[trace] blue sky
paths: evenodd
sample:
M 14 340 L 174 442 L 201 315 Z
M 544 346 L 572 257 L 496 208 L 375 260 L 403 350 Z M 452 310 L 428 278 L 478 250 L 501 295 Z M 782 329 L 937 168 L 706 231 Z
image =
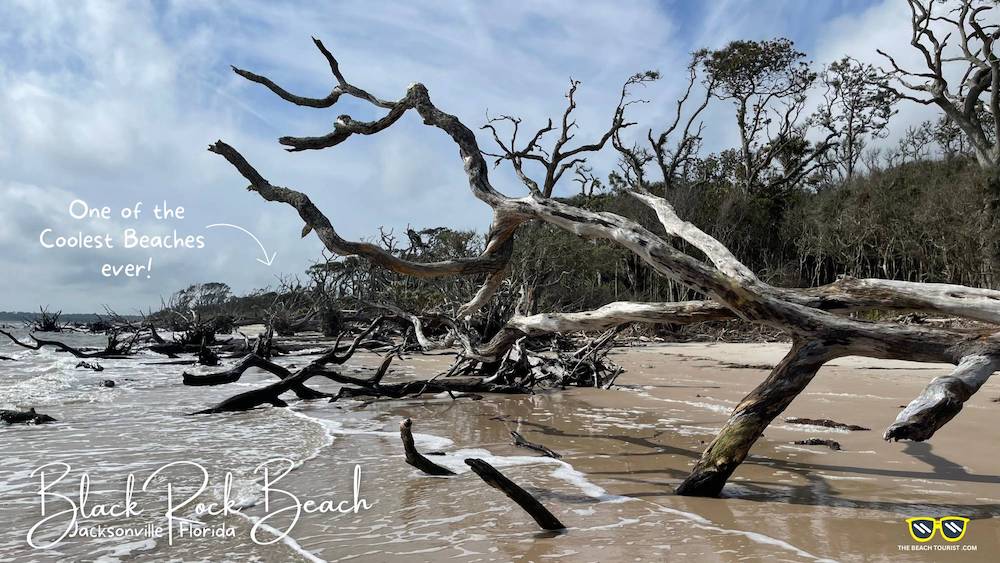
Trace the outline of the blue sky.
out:
M 345 237 L 377 236 L 378 229 L 444 225 L 485 230 L 490 211 L 470 195 L 453 144 L 412 115 L 376 137 L 354 138 L 333 150 L 287 154 L 275 140 L 281 135 L 323 135 L 341 112 L 358 119 L 375 117 L 374 109 L 348 100 L 327 111 L 295 107 L 231 73 L 230 64 L 265 74 L 296 94 L 324 96 L 333 80 L 309 36 L 321 37 L 336 54 L 348 79 L 384 98 L 399 98 L 412 81 L 425 83 L 437 105 L 477 128 L 489 114 L 512 113 L 537 126 L 561 110 L 569 76 L 583 81 L 579 95 L 579 139 L 598 134 L 608 123 L 620 83 L 633 72 L 657 68 L 665 78 L 640 94 L 650 101 L 635 112 L 643 128 L 664 121 L 682 81 L 687 53 L 701 47 L 718 47 L 733 39 L 789 37 L 819 65 L 847 54 L 875 63 L 880 45 L 908 60 L 908 14 L 902 0 L 858 0 L 558 2 L 318 2 L 222 1 L 128 2 L 0 1 L 0 270 L 6 272 L 0 310 L 31 309 L 42 303 L 68 311 L 98 311 L 104 303 L 124 312 L 158 304 L 159 298 L 193 282 L 227 281 L 239 292 L 272 284 L 280 273 L 299 273 L 321 254 L 316 236 L 299 239 L 301 224 L 292 209 L 268 203 L 244 190 L 245 182 L 221 159 L 204 149 L 220 137 L 238 148 L 271 182 L 307 191 Z M 161 200 L 187 208 L 185 221 L 162 224 L 143 219 L 134 227 L 149 233 L 205 234 L 206 248 L 198 250 L 115 251 L 42 249 L 38 232 L 114 232 L 130 225 L 127 221 L 75 221 L 67 217 L 68 204 L 77 198 L 116 209 L 142 200 L 147 209 Z M 729 109 L 720 105 L 706 116 L 706 145 L 714 151 L 735 141 Z M 143 262 L 152 255 L 155 268 L 150 278 L 104 278 L 99 273 L 101 263 Z M 251 230 L 278 257 L 270 268 L 257 262 L 259 251 L 251 239 L 237 230 L 203 229 L 210 223 L 234 223 Z M 935 115 L 917 106 L 901 108 L 890 141 L 909 125 Z M 492 181 L 501 190 L 515 195 L 522 190 L 507 171 L 497 170 Z M 605 175 L 615 163 L 611 151 L 593 160 L 595 171 Z

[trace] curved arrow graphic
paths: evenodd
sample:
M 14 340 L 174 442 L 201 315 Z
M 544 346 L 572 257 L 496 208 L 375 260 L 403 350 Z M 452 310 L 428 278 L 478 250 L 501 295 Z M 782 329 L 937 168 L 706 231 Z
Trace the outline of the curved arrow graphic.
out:
M 229 227 L 242 231 L 254 239 L 260 248 L 264 255 L 263 259 L 257 257 L 257 261 L 267 266 L 271 266 L 277 253 L 276 251 L 269 256 L 265 248 L 259 239 L 251 232 L 244 228 L 237 225 L 221 223 L 223 224 L 212 224 L 205 227 L 207 229 L 217 227 Z

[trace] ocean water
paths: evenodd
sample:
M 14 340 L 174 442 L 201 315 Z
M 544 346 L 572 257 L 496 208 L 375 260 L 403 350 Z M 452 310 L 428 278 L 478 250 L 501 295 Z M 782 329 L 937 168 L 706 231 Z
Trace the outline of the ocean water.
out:
M 275 472 L 289 463 L 298 471 L 336 443 L 340 449 L 357 436 L 398 443 L 398 432 L 384 430 L 377 410 L 349 409 L 322 400 L 286 408 L 263 408 L 243 413 L 190 416 L 194 412 L 241 391 L 257 387 L 271 379 L 271 375 L 251 369 L 239 382 L 225 386 L 192 388 L 180 385 L 182 371 L 212 371 L 207 368 L 169 364 L 165 357 L 148 351 L 124 360 L 93 359 L 105 369 L 100 372 L 76 367 L 81 360 L 50 348 L 34 351 L 0 343 L 0 354 L 15 358 L 0 365 L 0 409 L 33 409 L 57 418 L 57 423 L 1 427 L 0 503 L 6 524 L 0 532 L 0 559 L 121 561 L 130 559 L 272 561 L 321 559 L 302 546 L 294 535 L 310 527 L 280 516 L 269 520 L 281 526 L 264 525 L 250 540 L 250 528 L 268 512 L 256 509 L 263 499 L 260 464 L 273 459 Z M 234 501 L 238 516 L 197 515 L 188 504 L 178 515 L 204 523 L 204 529 L 217 530 L 221 521 L 233 530 L 232 536 L 185 536 L 178 523 L 172 535 L 142 534 L 152 526 L 163 527 L 168 504 L 166 485 L 169 481 L 174 503 L 204 488 L 198 502 Z M 601 501 L 618 501 L 563 462 L 530 456 L 495 457 L 484 449 L 455 450 L 437 461 L 459 472 L 468 471 L 462 459 L 469 456 L 485 458 L 502 468 L 530 464 L 550 466 L 550 473 Z M 310 482 L 303 496 L 331 497 L 333 480 L 348 491 L 353 484 L 352 466 L 371 468 L 384 455 L 379 453 L 332 461 L 343 473 L 325 483 Z M 129 474 L 134 476 L 142 514 L 123 517 L 87 514 L 87 505 L 123 502 Z M 73 515 L 58 517 L 32 530 L 46 516 L 69 508 L 67 498 L 81 508 L 75 515 L 77 528 L 117 530 L 126 537 L 58 537 L 72 527 Z M 78 347 L 101 347 L 104 337 L 70 332 L 47 336 Z M 452 447 L 453 440 L 417 432 L 418 446 L 430 450 Z M 48 514 L 41 513 L 41 474 L 48 478 Z M 87 500 L 81 502 L 80 477 L 86 473 L 89 483 Z M 308 361 L 310 357 L 288 356 L 279 361 L 289 366 Z M 140 491 L 146 479 L 159 469 L 161 474 Z M 349 365 L 345 370 L 361 373 L 369 368 Z M 405 465 L 396 468 L 406 475 L 414 472 Z M 227 473 L 232 478 L 228 493 L 224 488 Z M 366 492 L 376 505 L 378 492 Z M 113 387 L 101 386 L 108 379 L 116 382 Z M 428 527 L 418 521 L 413 529 Z

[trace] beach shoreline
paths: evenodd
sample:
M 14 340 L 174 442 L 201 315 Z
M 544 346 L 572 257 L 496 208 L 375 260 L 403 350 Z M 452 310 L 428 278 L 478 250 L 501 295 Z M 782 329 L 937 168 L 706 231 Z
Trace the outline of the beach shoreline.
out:
M 240 494 L 249 499 L 260 494 L 248 468 L 272 455 L 288 456 L 300 464 L 281 484 L 304 500 L 349 497 L 353 467 L 361 467 L 360 490 L 373 507 L 356 514 L 304 514 L 283 540 L 265 548 L 249 543 L 251 524 L 266 512 L 251 501 L 242 517 L 206 518 L 206 524 L 231 526 L 235 538 L 191 538 L 169 546 L 163 540 L 77 552 L 92 560 L 191 558 L 230 559 L 241 553 L 269 559 L 392 561 L 497 560 L 643 560 L 682 557 L 713 561 L 780 559 L 789 561 L 992 560 L 1000 544 L 1000 456 L 990 453 L 1000 437 L 995 421 L 1000 384 L 991 381 L 928 443 L 886 443 L 880 436 L 897 411 L 947 366 L 850 358 L 835 360 L 823 368 L 810 386 L 766 432 L 718 499 L 679 497 L 671 493 L 742 396 L 764 377 L 787 349 L 788 344 L 658 343 L 615 348 L 610 357 L 625 368 L 615 389 L 572 388 L 529 395 L 486 395 L 482 400 L 452 399 L 446 395 L 412 400 L 296 402 L 287 409 L 268 408 L 228 415 L 172 418 L 177 430 L 149 439 L 171 453 L 158 459 L 175 462 L 187 449 L 218 471 L 229 470 L 235 459 L 244 459 Z M 484 458 L 534 494 L 570 528 L 564 535 L 541 534 L 526 514 L 467 471 L 465 457 Z M 111 392 L 162 413 L 165 400 L 183 401 L 178 407 L 192 409 L 209 397 L 180 385 L 178 375 L 164 371 L 163 387 L 145 388 L 126 380 Z M 121 448 L 69 415 L 88 406 L 49 407 L 63 422 L 93 439 L 94 454 L 73 461 L 108 486 L 106 467 L 123 464 Z M 908 536 L 904 519 L 919 515 L 957 515 L 973 519 L 962 542 L 917 544 Z M 403 463 L 397 422 L 412 417 L 419 449 L 445 453 L 434 460 L 460 473 L 452 478 L 427 477 Z M 22 541 L 31 491 L 22 478 L 15 525 L 2 540 L 0 554 L 57 558 L 55 553 L 32 552 Z M 386 376 L 388 380 L 432 375 L 446 367 L 448 356 L 409 354 Z M 562 454 L 558 461 L 510 444 L 511 429 Z M 862 432 L 788 423 L 786 417 L 825 419 L 872 429 Z M 18 456 L 34 456 L 30 443 L 42 426 L 8 435 Z M 377 354 L 362 351 L 344 367 L 353 373 L 371 372 L 381 360 Z M 792 443 L 809 438 L 836 440 L 842 449 Z M 253 369 L 238 386 L 258 385 L 269 377 Z M 279 362 L 300 364 L 307 355 L 282 356 Z M 230 385 L 203 392 L 223 396 L 234 392 Z M 225 440 L 210 447 L 201 431 Z M 136 369 L 107 363 L 111 371 Z M 336 386 L 325 382 L 317 387 L 331 392 Z M 59 432 L 49 432 L 47 440 L 59 440 Z

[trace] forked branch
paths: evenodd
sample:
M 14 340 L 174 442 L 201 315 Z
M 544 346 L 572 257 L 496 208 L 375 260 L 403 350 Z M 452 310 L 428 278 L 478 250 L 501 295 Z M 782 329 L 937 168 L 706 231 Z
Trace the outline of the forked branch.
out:
M 489 126 L 502 150 L 497 159 L 511 162 L 531 193 L 526 197 L 508 197 L 491 186 L 486 161 L 473 132 L 456 117 L 436 108 L 423 84 L 412 84 L 398 101 L 384 101 L 346 83 L 333 56 L 317 41 L 342 91 L 389 111 L 381 120 L 362 124 L 341 117 L 333 131 L 309 148 L 337 145 L 356 133 L 371 134 L 386 130 L 411 108 L 429 125 L 448 135 L 457 146 L 472 193 L 495 211 L 486 249 L 480 257 L 432 264 L 409 263 L 367 244 L 342 240 L 324 215 L 301 192 L 271 185 L 232 147 L 220 141 L 209 148 L 229 161 L 264 199 L 291 205 L 331 252 L 362 256 L 397 272 L 423 277 L 478 274 L 491 274 L 473 305 L 482 306 L 509 259 L 511 237 L 519 226 L 530 221 L 543 222 L 584 238 L 606 240 L 630 251 L 658 272 L 709 298 L 707 302 L 671 304 L 612 304 L 593 312 L 515 317 L 492 341 L 474 353 L 483 357 L 507 350 L 526 334 L 550 331 L 606 329 L 631 320 L 721 318 L 732 316 L 782 329 L 793 338 L 793 349 L 764 382 L 742 401 L 679 490 L 680 494 L 717 495 L 764 429 L 800 393 L 827 360 L 848 355 L 960 364 L 949 379 L 932 383 L 927 392 L 910 407 L 886 437 L 924 439 L 946 422 L 995 368 L 1000 352 L 1000 338 L 991 330 L 966 331 L 889 323 L 866 322 L 836 314 L 870 307 L 938 311 L 994 323 L 1000 320 L 997 292 L 966 287 L 873 280 L 845 280 L 819 288 L 791 289 L 775 287 L 761 280 L 717 240 L 677 216 L 669 202 L 653 194 L 639 175 L 634 176 L 633 195 L 656 212 L 668 238 L 661 237 L 636 222 L 615 213 L 590 211 L 550 197 L 561 174 L 585 153 L 598 151 L 626 125 L 627 87 L 653 77 L 639 74 L 623 89 L 609 132 L 594 143 L 567 148 L 573 136 L 576 82 L 571 84 L 556 143 L 547 150 L 540 149 L 542 136 L 556 128 L 548 124 L 519 149 L 515 140 L 520 121 L 504 117 L 516 130 L 509 143 L 502 142 L 494 126 Z M 532 160 L 544 165 L 547 177 L 540 183 L 529 178 L 521 163 Z M 349 395 L 385 396 L 388 385 L 378 384 L 349 391 Z M 671 244 L 677 237 L 701 253 L 697 257 Z M 939 66 L 936 46 L 928 52 L 928 65 Z M 919 35 L 933 43 L 938 39 L 926 31 Z M 393 393 L 411 392 L 403 383 Z

